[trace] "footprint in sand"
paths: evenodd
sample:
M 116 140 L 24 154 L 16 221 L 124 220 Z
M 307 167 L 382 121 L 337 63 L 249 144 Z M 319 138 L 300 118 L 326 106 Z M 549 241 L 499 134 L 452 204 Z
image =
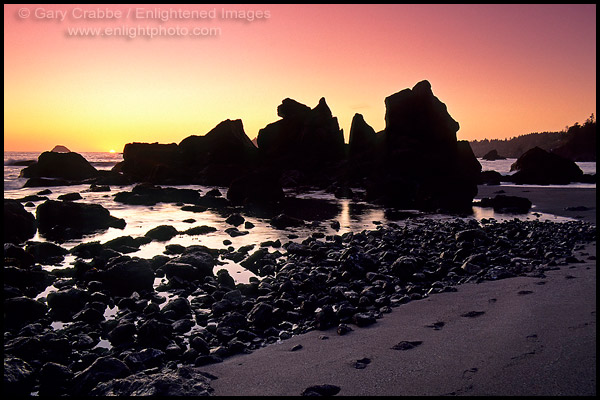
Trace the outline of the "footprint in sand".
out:
M 302 392 L 302 396 L 332 396 L 337 394 L 342 389 L 339 387 L 334 385 L 326 384 L 321 385 L 317 385 L 309 387 Z
M 473 318 L 478 317 L 486 313 L 483 311 L 470 311 L 468 312 L 460 315 L 463 317 Z
M 538 335 L 536 334 L 531 334 L 526 337 L 527 341 L 532 342 L 537 342 L 538 340 Z
M 478 372 L 478 368 L 474 368 L 476 367 L 468 369 L 464 371 L 463 370 L 462 378 L 465 379 L 471 379 L 476 372 Z
M 534 293 L 533 291 L 527 290 L 523 290 L 516 293 L 519 295 L 526 295 Z
M 442 328 L 445 324 L 443 321 L 439 321 L 430 325 L 426 325 L 425 327 L 432 328 L 435 330 L 441 330 Z
M 365 369 L 368 364 L 370 364 L 371 360 L 370 359 L 365 357 L 354 362 L 353 364 L 354 368 L 359 369 Z
M 420 341 L 402 341 L 397 344 L 391 347 L 391 349 L 398 350 L 407 350 L 412 349 L 422 344 L 424 342 Z

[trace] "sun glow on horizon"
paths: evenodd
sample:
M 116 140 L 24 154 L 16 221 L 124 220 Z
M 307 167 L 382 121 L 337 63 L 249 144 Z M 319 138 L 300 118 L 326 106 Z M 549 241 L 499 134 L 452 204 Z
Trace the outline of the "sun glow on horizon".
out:
M 62 20 L 42 19 L 38 10 L 120 10 L 125 16 L 132 5 L 4 5 L 4 146 L 7 151 L 45 151 L 60 143 L 80 151 L 121 152 L 127 142 L 176 143 L 191 135 L 204 135 L 225 119 L 241 119 L 247 136 L 253 140 L 263 127 L 278 120 L 277 107 L 287 97 L 314 108 L 323 96 L 348 140 L 352 118 L 357 111 L 377 133 L 385 128 L 385 98 L 426 79 L 431 83 L 434 95 L 445 103 L 451 116 L 460 123 L 459 140 L 502 139 L 535 132 L 558 131 L 577 122 L 581 123 L 596 110 L 596 5 L 537 5 L 277 5 L 135 5 L 139 8 L 156 9 L 208 10 L 214 8 L 269 10 L 269 18 L 255 21 L 213 20 L 82 20 L 71 14 Z M 210 38 L 172 37 L 80 37 L 67 35 L 68 28 L 114 28 L 141 22 L 150 26 L 190 28 L 196 26 L 221 27 L 222 35 Z M 32 12 L 24 17 L 18 12 Z

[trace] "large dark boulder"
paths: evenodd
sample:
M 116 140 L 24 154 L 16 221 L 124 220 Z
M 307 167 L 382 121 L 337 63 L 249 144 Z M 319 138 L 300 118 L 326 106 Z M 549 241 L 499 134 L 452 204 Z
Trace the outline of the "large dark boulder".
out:
M 523 197 L 515 196 L 497 195 L 493 198 L 483 198 L 479 204 L 482 207 L 486 207 L 493 208 L 495 212 L 512 213 L 528 213 L 532 206 L 532 202 L 528 199 Z
M 131 192 L 120 192 L 114 195 L 114 200 L 121 203 L 135 205 L 154 205 L 161 202 L 170 203 L 196 203 L 200 198 L 200 194 L 197 190 L 173 188 L 169 187 L 165 188 L 151 184 L 143 183 L 135 186 Z
M 70 251 L 53 243 L 47 242 L 39 242 L 29 241 L 25 249 L 26 252 L 34 257 L 35 261 L 41 264 L 45 265 L 59 263 L 63 261 L 65 255 Z
M 115 295 L 122 296 L 129 296 L 134 292 L 142 293 L 152 291 L 154 282 L 154 272 L 147 259 L 133 258 L 123 261 L 116 261 L 113 263 L 109 263 L 108 267 L 106 271 L 102 271 L 98 278 L 105 286 L 109 291 Z
M 137 182 L 149 182 L 158 183 L 167 182 L 171 180 L 177 181 L 181 172 L 178 165 L 179 159 L 178 146 L 174 143 L 169 144 L 149 143 L 141 143 L 135 142 L 126 144 L 123 151 L 123 161 L 115 166 L 113 170 L 121 172 L 126 176 Z
M 6 328 L 20 327 L 36 321 L 44 316 L 48 310 L 47 306 L 43 303 L 27 297 L 15 297 L 13 298 L 5 299 L 3 303 L 4 315 L 4 324 Z
M 36 218 L 30 212 L 26 211 L 23 205 L 18 200 L 4 199 L 3 227 L 4 241 L 6 243 L 21 243 L 31 238 L 35 235 L 37 228 Z
M 86 234 L 107 229 L 111 227 L 120 229 L 124 228 L 126 224 L 124 220 L 111 216 L 109 211 L 102 206 L 97 204 L 82 203 L 49 200 L 39 205 L 36 211 L 36 217 L 40 234 L 48 238 L 57 239 L 79 238 Z
M 2 391 L 4 396 L 12 397 L 31 396 L 32 388 L 35 383 L 35 377 L 34 368 L 26 362 L 19 358 L 4 355 L 4 365 L 3 370 L 4 372 L 3 387 Z
M 257 149 L 244 131 L 243 125 L 241 119 L 233 120 L 227 119 L 219 124 L 209 132 L 203 136 L 192 135 L 182 140 L 179 144 L 179 150 L 182 160 L 185 165 L 200 166 L 204 166 L 208 164 L 246 164 L 255 161 L 257 156 Z
M 85 291 L 77 288 L 70 288 L 66 289 L 63 289 L 56 292 L 50 292 L 47 297 L 47 302 L 54 319 L 57 319 L 63 321 L 70 321 L 73 315 L 82 310 L 89 298 L 89 294 Z
M 511 171 L 516 171 L 511 177 L 513 182 L 521 184 L 567 184 L 573 182 L 578 182 L 583 178 L 583 173 L 576 163 L 570 160 L 555 154 L 550 153 L 538 147 L 534 147 L 526 152 L 511 165 Z
M 64 153 L 51 151 L 53 152 L 43 152 L 38 158 L 38 162 L 25 168 L 21 172 L 21 176 L 27 178 L 37 178 L 41 177 L 56 178 L 60 178 L 68 180 L 82 180 L 96 177 L 99 173 L 84 157 L 77 153 L 73 152 Z
M 73 388 L 73 394 L 79 396 L 85 396 L 100 383 L 105 382 L 109 382 L 129 376 L 132 373 L 124 362 L 114 357 L 109 356 L 105 356 L 97 359 L 88 367 L 74 376 L 72 380 Z

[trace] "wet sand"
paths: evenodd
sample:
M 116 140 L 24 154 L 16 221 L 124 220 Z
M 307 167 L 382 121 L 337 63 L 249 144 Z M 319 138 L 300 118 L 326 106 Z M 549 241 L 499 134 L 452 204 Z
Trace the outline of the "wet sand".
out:
M 476 198 L 490 197 L 494 197 L 498 194 L 502 194 L 510 196 L 516 196 L 528 198 L 533 204 L 532 212 L 539 212 L 557 215 L 576 219 L 596 224 L 596 190 L 589 188 L 563 188 L 555 186 L 549 187 L 532 187 L 484 185 L 479 185 Z M 500 191 L 504 191 L 504 193 L 497 193 Z
M 353 331 L 341 336 L 333 329 L 325 331 L 312 331 L 260 349 L 250 354 L 231 357 L 221 363 L 205 366 L 203 370 L 218 377 L 211 382 L 215 395 L 264 396 L 299 396 L 309 386 L 326 384 L 339 386 L 339 396 L 413 395 L 596 395 L 596 244 L 592 243 L 574 252 L 575 257 L 583 262 L 564 265 L 547 272 L 545 278 L 522 277 L 460 285 L 457 292 L 436 294 L 398 307 L 371 326 L 364 328 L 353 327 Z M 585 206 L 592 209 L 575 213 L 584 214 L 582 219 L 595 223 L 595 190 L 585 189 L 524 188 L 502 187 L 506 194 L 529 197 L 536 206 L 535 211 L 576 217 L 564 207 Z M 478 197 L 492 196 L 500 187 L 483 187 Z M 412 346 L 394 346 L 408 341 Z

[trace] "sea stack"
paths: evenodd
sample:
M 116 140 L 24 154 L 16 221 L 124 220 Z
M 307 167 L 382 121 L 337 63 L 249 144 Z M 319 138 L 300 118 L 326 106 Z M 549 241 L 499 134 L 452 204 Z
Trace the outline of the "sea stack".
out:
M 481 168 L 467 141 L 458 141 L 456 135 L 460 125 L 448 113 L 446 105 L 433 95 L 429 81 L 421 81 L 411 89 L 405 89 L 386 98 L 386 129 L 382 132 L 384 145 L 373 162 L 378 166 L 373 170 L 369 179 L 368 197 L 391 206 L 427 210 L 470 211 L 473 197 L 477 194 L 477 184 Z

